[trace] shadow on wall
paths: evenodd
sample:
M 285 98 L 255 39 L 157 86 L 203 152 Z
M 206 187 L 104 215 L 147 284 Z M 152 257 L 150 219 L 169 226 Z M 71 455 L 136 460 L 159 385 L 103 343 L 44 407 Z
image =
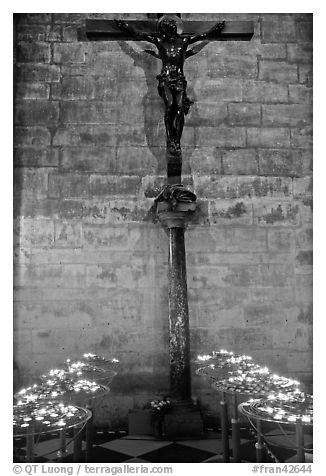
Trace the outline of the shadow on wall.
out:
M 147 92 L 142 101 L 144 117 L 144 128 L 146 136 L 147 145 L 158 162 L 157 174 L 166 174 L 165 139 L 164 112 L 164 104 L 158 93 L 156 76 L 158 72 L 157 62 L 162 60 L 154 57 L 153 53 L 156 54 L 156 50 L 145 50 L 139 51 L 135 49 L 126 41 L 120 41 L 118 43 L 123 53 L 129 56 L 134 62 L 134 66 L 142 68 L 145 75 L 147 87 Z M 191 156 L 196 147 L 196 138 L 190 143 L 185 143 L 185 139 L 183 134 L 182 146 L 183 154 L 183 174 L 191 174 L 190 161 Z M 196 103 L 196 98 L 193 88 L 188 86 L 187 90 L 189 98 L 195 103 L 191 106 L 189 114 L 192 124 L 198 124 L 200 120 Z M 194 47 L 191 56 L 197 53 L 209 43 L 203 42 Z M 187 125 L 187 117 L 185 123 L 185 128 Z

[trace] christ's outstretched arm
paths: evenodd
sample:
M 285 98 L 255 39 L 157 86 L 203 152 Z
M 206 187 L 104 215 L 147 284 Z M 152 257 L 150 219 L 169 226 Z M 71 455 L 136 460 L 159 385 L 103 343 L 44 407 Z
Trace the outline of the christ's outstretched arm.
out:
M 157 37 L 152 34 L 151 34 L 137 30 L 133 27 L 131 26 L 123 20 L 115 20 L 116 25 L 117 25 L 120 30 L 128 32 L 131 36 L 133 36 L 138 40 L 144 40 L 154 44 L 157 44 Z
M 187 44 L 192 44 L 199 41 L 204 40 L 210 37 L 213 37 L 220 34 L 223 29 L 225 25 L 225 21 L 223 21 L 215 24 L 211 29 L 204 33 L 191 36 L 187 39 Z

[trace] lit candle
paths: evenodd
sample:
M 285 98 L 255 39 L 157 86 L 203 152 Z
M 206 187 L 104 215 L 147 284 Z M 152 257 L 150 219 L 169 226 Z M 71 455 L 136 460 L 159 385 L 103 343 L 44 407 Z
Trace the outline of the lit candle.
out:
M 296 420 L 296 416 L 289 416 L 288 419 L 289 422 L 295 422 Z
M 310 423 L 311 419 L 312 418 L 308 415 L 303 415 L 301 419 L 302 421 L 303 422 Z

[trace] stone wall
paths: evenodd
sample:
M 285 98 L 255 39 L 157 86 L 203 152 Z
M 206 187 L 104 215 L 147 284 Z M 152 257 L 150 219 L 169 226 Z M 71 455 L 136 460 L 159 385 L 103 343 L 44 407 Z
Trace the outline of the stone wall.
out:
M 162 102 L 157 93 L 156 75 L 160 70 L 159 61 L 143 51 L 151 46 L 143 42 L 80 42 L 77 35 L 86 18 L 115 18 L 115 14 L 16 14 L 14 202 L 15 279 L 14 312 L 15 360 L 19 385 L 30 383 L 41 372 L 88 350 L 121 359 L 121 372 L 99 413 L 98 423 L 121 428 L 128 409 L 165 394 L 168 388 L 167 236 L 153 220 L 153 200 L 165 180 L 165 137 Z M 192 355 L 222 348 L 247 353 L 278 372 L 311 382 L 312 374 L 312 14 L 183 14 L 183 19 L 254 20 L 255 34 L 251 42 L 211 42 L 185 63 L 189 97 L 195 101 L 187 118 L 182 140 L 184 182 L 198 195 L 198 209 L 186 234 Z M 207 408 L 216 409 L 209 387 L 203 381 L 193 378 L 194 393 Z M 146 14 L 123 14 L 125 19 L 146 19 Z

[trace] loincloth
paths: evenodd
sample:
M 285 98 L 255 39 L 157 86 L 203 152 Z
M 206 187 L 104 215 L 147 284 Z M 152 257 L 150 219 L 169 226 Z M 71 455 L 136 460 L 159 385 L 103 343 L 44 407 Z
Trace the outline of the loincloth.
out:
M 190 105 L 194 103 L 187 96 L 186 92 L 187 82 L 184 75 L 181 73 L 175 73 L 167 74 L 164 70 L 158 75 L 155 77 L 159 80 L 158 87 L 159 96 L 163 97 L 164 86 L 166 86 L 173 92 L 184 92 L 183 101 L 183 108 L 186 115 L 189 111 Z
M 174 73 L 168 74 L 164 71 L 157 75 L 158 82 L 159 81 L 158 87 L 159 91 L 161 89 L 166 85 L 173 91 L 186 91 L 187 82 L 183 74 L 181 73 Z

